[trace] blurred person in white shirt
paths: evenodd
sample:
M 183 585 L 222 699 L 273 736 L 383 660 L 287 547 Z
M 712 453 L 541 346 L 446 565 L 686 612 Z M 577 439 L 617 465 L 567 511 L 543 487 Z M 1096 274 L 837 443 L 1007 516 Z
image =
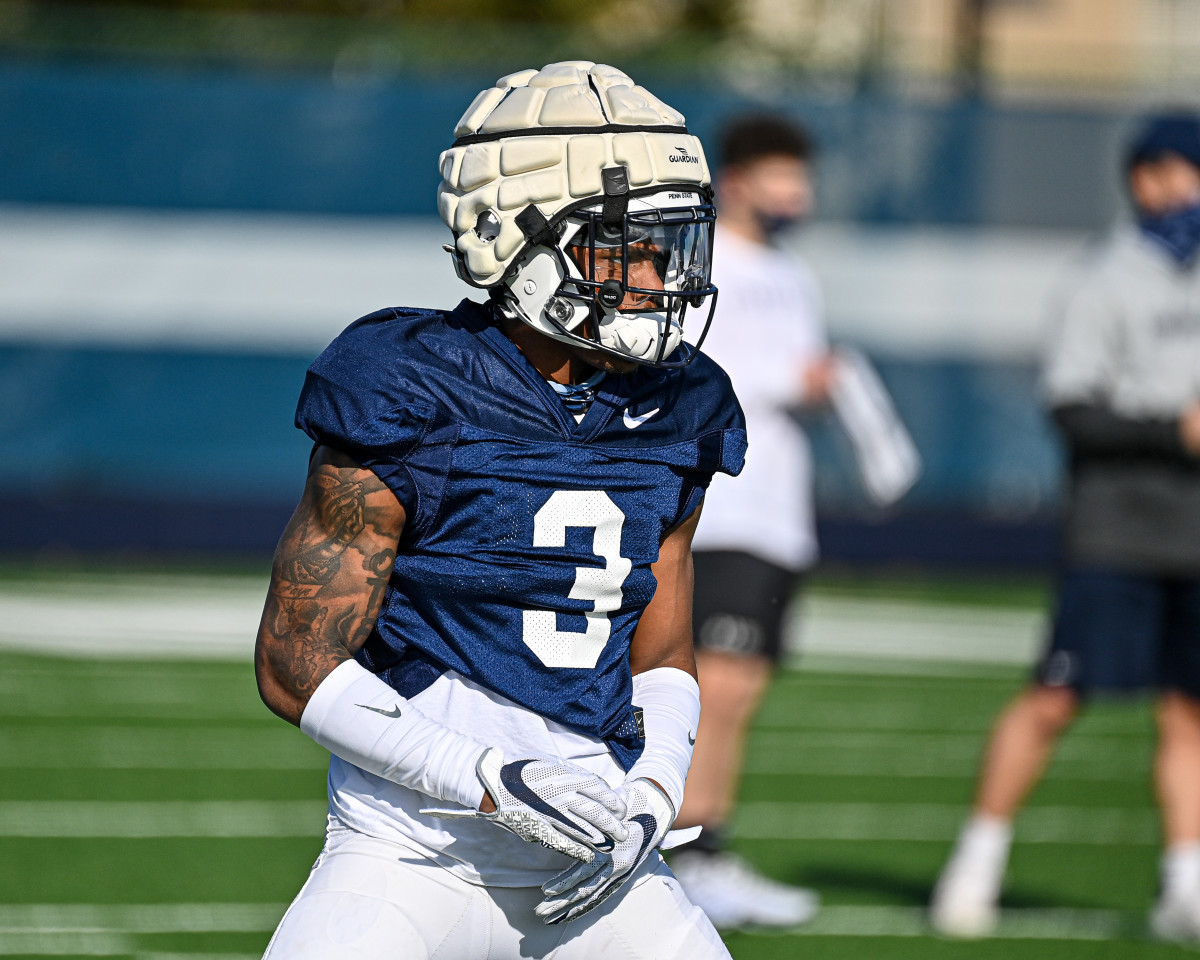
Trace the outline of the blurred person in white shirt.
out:
M 813 892 L 767 879 L 726 848 L 727 829 L 741 774 L 746 735 L 782 654 L 785 609 L 817 557 L 812 501 L 811 456 L 808 441 L 795 416 L 798 410 L 827 403 L 834 375 L 823 319 L 821 289 L 806 263 L 776 246 L 780 234 L 812 213 L 811 140 L 803 128 L 782 117 L 752 114 L 732 121 L 722 133 L 721 168 L 716 179 L 720 221 L 715 237 L 713 279 L 719 290 L 718 315 L 702 348 L 728 372 L 742 405 L 751 442 L 744 470 L 738 478 L 715 477 L 693 543 L 695 579 L 694 627 L 702 716 L 678 826 L 702 825 L 701 837 L 672 859 L 673 869 L 689 895 L 719 927 L 792 926 L 809 920 L 818 908 Z

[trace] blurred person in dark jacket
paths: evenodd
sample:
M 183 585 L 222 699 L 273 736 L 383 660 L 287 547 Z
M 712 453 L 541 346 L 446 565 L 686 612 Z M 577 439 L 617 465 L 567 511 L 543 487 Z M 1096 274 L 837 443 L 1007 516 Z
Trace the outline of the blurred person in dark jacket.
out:
M 1050 641 L 1031 683 L 999 717 L 986 750 L 973 810 L 934 891 L 930 915 L 935 928 L 950 936 L 984 936 L 994 928 L 1012 834 L 1012 820 L 1049 761 L 1055 744 L 1088 699 L 1096 695 L 1157 689 L 1158 747 L 1154 770 L 1164 836 L 1161 893 L 1150 922 L 1157 935 L 1173 939 L 1200 940 L 1200 271 L 1196 266 L 1200 237 L 1200 116 L 1170 113 L 1147 120 L 1128 150 L 1125 172 L 1136 221 L 1119 226 L 1087 254 L 1055 308 L 1055 326 L 1044 369 L 1045 397 L 1068 448 L 1070 467 L 1062 565 Z

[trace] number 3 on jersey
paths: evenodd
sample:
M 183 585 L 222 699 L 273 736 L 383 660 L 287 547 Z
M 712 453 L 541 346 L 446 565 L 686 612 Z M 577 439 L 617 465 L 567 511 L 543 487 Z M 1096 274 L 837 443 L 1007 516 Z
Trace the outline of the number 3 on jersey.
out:
M 523 612 L 523 640 L 547 667 L 593 669 L 610 635 L 609 612 L 619 609 L 622 599 L 622 586 L 632 569 L 632 561 L 620 555 L 621 536 L 625 515 L 604 491 L 560 491 L 554 492 L 534 517 L 533 547 L 565 547 L 567 527 L 594 528 L 593 552 L 605 562 L 601 567 L 578 567 L 569 598 L 594 602 L 593 610 L 586 612 L 586 628 L 583 632 L 558 630 L 555 611 L 529 610 Z

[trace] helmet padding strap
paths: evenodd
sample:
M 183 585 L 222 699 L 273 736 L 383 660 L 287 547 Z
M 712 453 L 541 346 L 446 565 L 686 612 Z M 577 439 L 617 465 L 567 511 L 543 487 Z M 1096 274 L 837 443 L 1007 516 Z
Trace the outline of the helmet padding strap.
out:
M 602 211 L 602 222 L 607 227 L 615 227 L 623 225 L 628 206 L 629 194 L 629 180 L 628 171 L 625 166 L 604 167 L 601 172 L 604 192 L 604 199 Z
M 538 207 L 531 203 L 515 216 L 515 222 L 529 242 L 535 246 L 554 246 L 555 238 L 549 223 Z

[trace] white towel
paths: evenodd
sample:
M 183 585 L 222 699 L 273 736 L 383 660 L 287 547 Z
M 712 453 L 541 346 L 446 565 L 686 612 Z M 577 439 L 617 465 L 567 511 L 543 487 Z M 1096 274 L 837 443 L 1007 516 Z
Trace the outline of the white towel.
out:
M 888 394 L 873 366 L 859 350 L 839 347 L 835 352 L 835 373 L 831 393 L 834 411 L 852 443 L 861 480 L 868 495 L 878 505 L 887 506 L 896 502 L 914 485 L 921 471 L 921 459 L 909 433 L 900 419 Z

